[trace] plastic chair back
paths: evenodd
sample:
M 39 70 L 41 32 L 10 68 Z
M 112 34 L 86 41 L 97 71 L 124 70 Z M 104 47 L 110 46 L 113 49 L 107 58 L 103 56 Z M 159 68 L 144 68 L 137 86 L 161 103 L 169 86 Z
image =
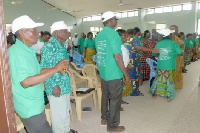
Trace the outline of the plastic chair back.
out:
M 146 61 L 150 68 L 150 73 L 149 86 L 151 86 L 152 78 L 155 78 L 156 74 L 156 72 L 157 62 L 152 59 L 148 58 L 147 57 Z
M 83 60 L 84 60 L 83 54 L 82 56 L 78 51 L 76 51 L 74 50 L 73 58 L 73 62 L 77 65 L 75 66 L 80 66 L 82 69 L 84 67 L 85 63 Z
M 93 61 L 96 62 L 97 62 L 97 55 L 93 55 Z

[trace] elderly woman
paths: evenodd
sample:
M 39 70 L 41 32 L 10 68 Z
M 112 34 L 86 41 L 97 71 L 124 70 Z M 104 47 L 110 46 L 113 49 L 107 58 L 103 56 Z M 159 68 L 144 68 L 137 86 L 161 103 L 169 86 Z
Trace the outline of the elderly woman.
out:
M 141 64 L 140 60 L 141 56 L 141 52 L 139 51 L 145 51 L 145 52 L 149 51 L 152 52 L 159 53 L 159 50 L 147 48 L 141 46 L 140 41 L 136 40 L 132 37 L 134 37 L 135 30 L 133 29 L 129 29 L 128 31 L 127 29 L 128 39 L 129 40 L 127 46 L 130 54 L 129 58 L 130 58 L 129 66 L 128 64 L 127 70 L 131 79 L 131 82 L 123 87 L 125 88 L 123 89 L 129 90 L 129 88 L 131 88 L 131 92 L 123 96 L 127 96 L 129 95 L 134 96 L 144 96 L 142 95 L 144 94 L 140 93 L 139 88 L 140 74 L 141 76 L 140 70 Z
M 96 54 L 96 52 L 95 43 L 93 39 L 93 33 L 92 32 L 88 32 L 87 36 L 87 40 L 85 40 L 84 45 L 84 55 L 86 64 L 95 64 L 95 62 L 94 62 L 92 57 L 94 57 L 92 56 Z
M 187 62 L 187 54 L 185 52 L 185 44 L 183 49 L 184 51 L 184 55 L 182 67 L 184 67 L 182 69 L 183 73 L 186 73 L 187 72 L 186 68 Z M 184 32 L 180 32 L 178 35 L 178 36 L 180 39 L 182 44 L 184 44 L 185 35 Z
M 143 52 L 143 54 L 141 58 L 142 68 L 143 80 L 149 80 L 150 76 L 150 68 L 146 61 L 147 58 L 153 58 L 152 53 L 150 52 Z M 142 41 L 143 45 L 143 47 L 150 48 L 154 48 L 156 44 L 155 41 L 154 41 L 148 38 L 152 37 L 151 36 L 151 34 L 147 29 L 144 33 L 144 37 Z
M 175 99 L 175 90 L 174 75 L 174 71 L 176 67 L 176 57 L 183 52 L 179 46 L 176 42 L 172 41 L 172 33 L 175 32 L 170 30 L 170 29 L 165 29 L 162 34 L 164 35 L 163 40 L 157 44 L 155 48 L 160 49 L 160 52 L 158 60 L 157 69 L 157 73 L 154 81 L 153 84 L 150 89 L 149 92 L 155 99 L 157 95 L 159 95 L 165 97 L 167 97 L 167 101 L 169 102 L 174 99 Z M 155 53 L 153 53 L 153 55 L 158 55 Z
M 188 34 L 187 33 L 186 38 L 184 41 L 186 54 L 187 54 L 187 65 L 189 65 L 193 57 L 193 53 L 192 50 L 194 45 L 192 41 L 192 34 Z

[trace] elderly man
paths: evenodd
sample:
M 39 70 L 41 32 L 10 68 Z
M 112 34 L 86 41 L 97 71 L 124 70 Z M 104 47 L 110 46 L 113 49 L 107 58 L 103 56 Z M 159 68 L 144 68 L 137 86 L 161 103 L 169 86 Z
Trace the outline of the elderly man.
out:
M 121 47 L 122 43 L 121 39 L 119 35 L 114 29 L 116 28 L 117 24 L 117 19 L 114 13 L 109 11 L 105 12 L 102 16 L 102 20 L 105 27 L 96 37 L 95 42 L 96 47 L 97 51 L 97 62 L 100 73 L 100 75 L 102 82 L 102 110 L 101 115 L 102 113 L 101 119 L 102 119 L 101 123 L 102 127 L 107 125 L 107 131 L 110 132 L 121 132 L 125 130 L 125 126 L 119 126 L 120 120 L 120 109 L 122 100 L 123 82 L 123 73 L 126 81 L 126 85 L 130 81 L 130 77 L 129 77 L 122 58 L 122 54 Z M 109 103 L 109 108 L 108 106 Z
M 63 77 L 60 73 L 56 73 L 45 82 L 46 92 L 47 93 L 50 105 L 52 128 L 54 133 L 76 133 L 76 131 L 70 129 L 69 124 L 70 126 L 70 113 L 69 115 L 70 107 L 70 92 L 71 94 L 70 78 L 68 74 L 66 74 Z M 53 23 L 51 27 L 51 33 L 53 34 L 51 40 L 43 47 L 41 57 L 42 57 L 41 62 L 41 67 L 44 68 L 50 68 L 56 66 L 57 63 L 61 60 L 65 59 L 69 59 L 69 55 L 67 52 L 67 50 L 64 42 L 68 39 L 70 35 L 69 30 L 72 27 L 68 27 L 63 21 L 60 21 Z
M 24 124 L 26 128 L 29 133 L 52 133 L 52 130 L 49 125 L 46 119 L 46 116 L 44 112 L 44 100 L 43 85 L 42 83 L 54 74 L 59 72 L 63 72 L 67 65 L 68 61 L 64 60 L 60 61 L 57 65 L 48 69 L 41 69 L 36 57 L 36 52 L 31 46 L 36 43 L 39 38 L 39 34 L 36 27 L 44 25 L 41 23 L 36 23 L 26 15 L 17 18 L 13 21 L 12 26 L 12 31 L 17 37 L 15 44 L 9 49 L 9 60 L 11 76 L 12 87 L 14 103 L 14 107 L 17 114 L 21 117 Z
M 78 47 L 80 54 L 83 54 L 84 52 L 84 44 L 86 36 L 82 31 L 81 36 L 82 37 L 78 39 Z
M 176 66 L 174 78 L 175 82 L 175 88 L 178 89 L 182 89 L 183 87 L 183 78 L 182 74 L 183 60 L 184 62 L 183 57 L 183 55 L 179 55 L 178 57 L 177 55 L 176 62 Z M 178 26 L 174 25 L 171 25 L 170 28 L 170 30 L 175 30 L 174 34 L 173 32 L 174 38 L 174 40 L 179 46 L 183 51 L 183 52 L 185 51 L 184 48 L 184 44 L 182 40 L 178 37 Z

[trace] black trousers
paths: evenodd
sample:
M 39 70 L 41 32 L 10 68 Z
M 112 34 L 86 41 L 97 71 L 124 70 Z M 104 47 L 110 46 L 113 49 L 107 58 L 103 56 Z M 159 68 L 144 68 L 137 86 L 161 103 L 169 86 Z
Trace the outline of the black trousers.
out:
M 32 117 L 26 119 L 22 119 L 23 122 L 28 132 L 29 133 L 53 133 L 53 132 L 49 124 L 46 119 L 46 115 L 44 111 L 42 113 Z
M 106 80 L 101 79 L 102 85 L 102 102 L 101 119 L 104 120 L 108 120 L 108 123 L 107 127 L 108 129 L 112 129 L 117 128 L 120 122 L 120 111 L 122 99 L 123 85 L 123 79 L 119 79 L 108 81 L 104 81 Z

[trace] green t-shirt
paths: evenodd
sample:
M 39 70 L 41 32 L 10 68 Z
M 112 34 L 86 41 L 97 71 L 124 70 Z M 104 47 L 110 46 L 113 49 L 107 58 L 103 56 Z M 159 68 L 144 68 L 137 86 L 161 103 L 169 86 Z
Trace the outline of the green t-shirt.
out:
M 184 43 L 187 49 L 188 48 L 193 48 L 194 45 L 192 40 L 186 39 L 185 38 Z
M 182 53 L 183 52 L 177 43 L 173 41 L 169 40 L 164 40 L 160 42 L 156 45 L 155 49 L 160 49 L 159 57 L 158 60 L 157 69 L 168 70 L 174 70 L 176 66 L 176 59 L 177 55 Z M 156 55 L 156 53 L 153 53 L 153 55 Z
M 78 41 L 78 46 L 79 46 L 81 51 L 80 52 L 82 55 L 84 51 L 84 46 L 85 38 L 79 38 Z
M 95 50 L 96 48 L 95 47 L 95 43 L 93 39 L 89 39 L 85 40 L 84 44 L 84 48 L 89 48 Z
M 200 38 L 196 38 L 198 39 L 198 42 L 200 42 Z
M 193 45 L 194 46 L 196 46 L 199 42 L 199 40 L 195 38 L 192 39 Z
M 134 39 L 139 41 L 141 46 L 145 46 L 144 45 L 142 42 L 142 38 L 139 38 L 134 36 Z
M 9 60 L 11 76 L 12 89 L 13 93 L 14 106 L 15 110 L 20 117 L 25 119 L 39 114 L 43 112 L 44 110 L 44 98 L 43 85 L 42 83 L 28 88 L 23 88 L 21 84 L 22 81 L 31 76 L 35 75 L 40 74 L 41 68 L 38 61 L 36 57 L 36 51 L 31 47 L 32 48 L 27 47 L 24 43 L 17 39 L 15 44 L 10 48 L 9 49 Z
M 97 36 L 96 35 L 95 44 L 97 52 L 97 65 L 100 72 L 100 77 L 106 81 L 109 81 L 123 78 L 123 74 L 119 67 L 118 66 L 114 57 L 114 54 L 120 54 L 122 55 L 121 47 L 122 43 L 122 41 L 119 35 L 115 30 L 110 27 L 105 27 Z

